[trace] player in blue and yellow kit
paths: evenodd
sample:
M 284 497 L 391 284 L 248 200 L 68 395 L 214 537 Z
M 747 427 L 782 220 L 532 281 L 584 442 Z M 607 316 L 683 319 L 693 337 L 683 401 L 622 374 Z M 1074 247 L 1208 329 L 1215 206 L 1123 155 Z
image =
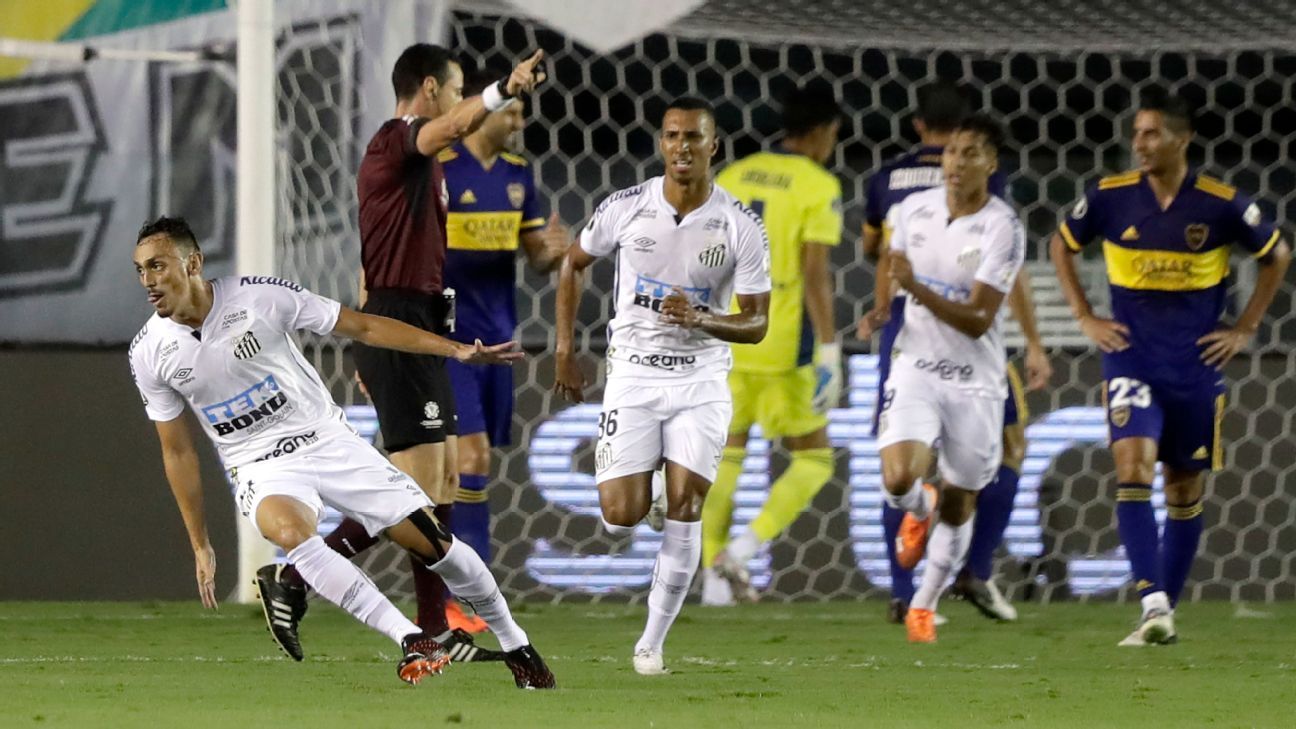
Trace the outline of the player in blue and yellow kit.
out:
M 1204 470 L 1221 468 L 1220 424 L 1226 393 L 1220 369 L 1250 342 L 1290 263 L 1290 248 L 1254 202 L 1234 188 L 1188 167 L 1187 152 L 1194 131 L 1188 102 L 1158 89 L 1144 90 L 1133 128 L 1133 150 L 1139 169 L 1102 179 L 1070 211 L 1051 240 L 1051 252 L 1063 290 L 1083 331 L 1103 352 L 1104 398 L 1116 471 L 1118 528 L 1143 605 L 1139 627 L 1119 645 L 1134 646 L 1175 642 L 1174 611 L 1193 562 L 1201 536 Z M 1101 239 L 1113 306 L 1110 320 L 1095 315 L 1079 282 L 1072 256 L 1096 239 Z M 1261 262 L 1255 289 L 1232 327 L 1219 321 L 1225 309 L 1230 245 L 1238 245 Z M 1168 517 L 1160 540 L 1150 497 L 1157 461 L 1162 465 Z
M 531 168 L 525 159 L 505 151 L 524 125 L 523 106 L 518 101 L 488 116 L 478 130 L 440 154 L 449 193 L 445 285 L 456 292 L 455 330 L 449 335 L 460 342 L 512 340 L 516 329 L 517 252 L 520 246 L 535 271 L 548 272 L 556 266 L 570 241 L 570 233 L 553 215 L 547 226 L 536 193 Z M 513 406 L 513 373 L 509 367 L 448 364 L 457 407 L 459 489 L 451 518 L 451 530 L 490 564 L 490 515 L 486 492 L 491 466 L 491 448 L 509 445 Z M 475 94 L 498 79 L 498 75 L 480 71 L 466 75 L 464 94 Z M 477 620 L 464 621 L 453 604 L 449 608 L 452 627 L 483 628 Z
M 864 340 L 880 329 L 878 404 L 889 372 L 893 344 L 904 321 L 904 297 L 892 294 L 889 272 L 889 257 L 885 255 L 882 226 L 889 209 L 913 193 L 943 184 L 941 161 L 943 149 L 953 131 L 970 110 L 961 87 L 946 81 L 936 81 L 918 89 L 918 109 L 912 124 L 920 139 L 920 147 L 885 164 L 870 180 L 866 192 L 866 216 L 862 239 L 865 254 L 878 259 L 874 309 L 861 320 L 856 334 Z M 971 545 L 966 564 L 955 581 L 955 595 L 965 598 L 990 618 L 1014 621 L 1017 611 L 999 591 L 992 579 L 994 553 L 1002 540 L 1013 509 L 1021 467 L 1026 451 L 1025 425 L 1029 417 L 1023 392 L 1045 387 L 1053 372 L 1036 327 L 1027 271 L 1020 270 L 1007 302 L 1025 337 L 1027 381 L 1025 388 L 1012 362 L 1008 364 L 1009 392 L 1005 402 L 1002 464 L 994 480 L 979 492 Z M 898 555 L 897 541 L 904 512 L 883 503 L 882 510 L 884 538 L 890 564 L 891 594 L 887 617 L 890 622 L 901 624 L 914 593 L 913 564 L 904 565 Z M 991 176 L 988 187 L 993 195 L 1006 199 L 1005 175 L 1000 171 Z M 873 429 L 877 432 L 877 413 L 875 409 Z

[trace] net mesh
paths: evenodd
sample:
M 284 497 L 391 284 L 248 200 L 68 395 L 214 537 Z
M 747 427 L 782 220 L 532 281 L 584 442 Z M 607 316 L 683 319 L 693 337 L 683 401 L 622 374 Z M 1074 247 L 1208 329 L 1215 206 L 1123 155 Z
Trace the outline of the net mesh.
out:
M 791 530 L 755 558 L 752 572 L 774 600 L 879 596 L 887 583 L 881 532 L 878 460 L 867 426 L 876 387 L 875 359 L 851 335 L 856 319 L 872 305 L 873 267 L 858 251 L 864 184 L 883 161 L 917 143 L 910 125 L 917 85 L 936 76 L 963 80 L 1009 128 L 1012 144 L 1003 156 L 1013 198 L 1029 231 L 1037 306 L 1057 373 L 1050 389 L 1030 395 L 1030 443 L 1019 495 L 998 571 L 1014 598 L 1129 597 L 1128 576 L 1115 529 L 1110 462 L 1099 398 L 1099 359 L 1079 334 L 1058 291 L 1043 249 L 1061 214 L 1096 176 L 1126 169 L 1129 112 L 1140 90 L 1155 82 L 1187 93 L 1202 113 L 1192 161 L 1260 199 L 1262 208 L 1285 226 L 1296 211 L 1296 182 L 1289 164 L 1296 127 L 1293 93 L 1296 7 L 1282 2 L 1141 4 L 1109 2 L 911 2 L 900 9 L 883 2 L 774 3 L 714 0 L 668 28 L 601 57 L 500 2 L 453 12 L 451 44 L 472 64 L 506 68 L 536 46 L 549 53 L 551 80 L 530 103 L 524 145 L 543 197 L 575 228 L 606 194 L 660 172 L 653 132 L 668 98 L 689 93 L 716 101 L 723 164 L 768 146 L 779 132 L 775 99 L 793 83 L 817 77 L 832 81 L 849 113 L 831 167 L 843 181 L 846 222 L 843 244 L 833 251 L 836 317 L 851 356 L 847 398 L 831 416 L 830 436 L 838 451 L 836 476 Z M 549 394 L 554 287 L 518 262 L 520 336 L 531 357 L 516 369 L 515 446 L 496 450 L 490 498 L 494 515 L 495 571 L 507 593 L 528 600 L 639 600 L 645 593 L 658 537 L 643 526 L 629 539 L 611 541 L 600 532 L 591 452 L 598 406 L 565 407 Z M 298 23 L 281 41 L 279 150 L 281 274 L 354 304 L 358 256 L 354 172 L 372 129 L 362 128 L 356 79 L 385 76 L 387 60 L 366 52 L 352 18 Z M 1279 599 L 1295 596 L 1296 506 L 1285 494 L 1296 464 L 1284 440 L 1294 425 L 1289 403 L 1296 402 L 1293 287 L 1289 277 L 1247 356 L 1228 366 L 1231 407 L 1223 423 L 1227 468 L 1208 481 L 1203 547 L 1186 598 Z M 756 514 L 771 477 L 786 463 L 783 453 L 755 437 L 740 484 L 734 528 L 739 531 Z M 578 339 L 590 352 L 585 369 L 594 373 L 610 308 L 611 268 L 596 264 L 578 315 Z M 372 417 L 353 385 L 343 344 L 312 340 L 309 353 L 362 428 L 372 433 Z M 408 595 L 407 563 L 386 546 L 366 558 L 366 566 L 388 591 Z M 1239 311 L 1256 276 L 1253 265 L 1237 260 L 1230 308 Z M 1106 301 L 1101 271 L 1087 258 L 1082 269 L 1092 300 Z

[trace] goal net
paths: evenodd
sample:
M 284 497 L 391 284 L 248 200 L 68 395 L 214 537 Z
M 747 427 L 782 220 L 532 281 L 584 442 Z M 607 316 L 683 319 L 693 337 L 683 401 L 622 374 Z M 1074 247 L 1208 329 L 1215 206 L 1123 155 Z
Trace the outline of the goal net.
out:
M 873 267 L 858 250 L 864 186 L 871 172 L 918 141 L 910 126 L 918 85 L 938 77 L 962 81 L 1010 130 L 1003 157 L 1013 200 L 1029 230 L 1031 270 L 1041 324 L 1057 373 L 1049 389 L 1030 395 L 1029 447 L 1016 506 L 996 571 L 1015 598 L 1129 598 L 1128 572 L 1115 529 L 1112 467 L 1099 400 L 1099 359 L 1070 318 L 1046 259 L 1045 246 L 1062 212 L 1096 176 L 1128 169 L 1128 127 L 1140 90 L 1156 82 L 1188 94 L 1201 114 L 1192 162 L 1257 197 L 1263 210 L 1286 227 L 1296 210 L 1296 181 L 1289 163 L 1296 134 L 1293 94 L 1296 6 L 1284 3 L 1179 2 L 1172 10 L 1121 2 L 800 2 L 712 0 L 682 19 L 611 54 L 599 55 L 505 2 L 459 3 L 448 17 L 449 43 L 472 64 L 505 69 L 536 47 L 548 52 L 551 80 L 528 104 L 524 145 L 543 198 L 575 229 L 609 192 L 659 173 L 654 132 L 667 98 L 697 94 L 717 104 L 721 165 L 766 147 L 778 138 L 776 100 L 790 85 L 817 77 L 832 82 L 848 112 L 831 168 L 843 182 L 846 222 L 842 245 L 833 251 L 836 316 L 849 357 L 847 396 L 830 417 L 829 435 L 838 453 L 835 477 L 792 528 L 752 561 L 752 574 L 773 600 L 830 599 L 880 595 L 888 580 L 880 520 L 879 463 L 868 427 L 876 385 L 876 362 L 868 343 L 853 340 L 854 321 L 872 304 Z M 591 456 L 598 405 L 569 407 L 551 395 L 554 285 L 518 263 L 521 340 L 530 357 L 516 369 L 514 446 L 496 450 L 491 495 L 496 573 L 505 592 L 524 600 L 627 600 L 644 596 L 659 537 L 643 526 L 627 539 L 611 540 L 600 532 Z M 397 49 L 377 55 L 365 44 L 362 12 L 294 21 L 280 36 L 278 163 L 281 274 L 353 304 L 358 260 L 354 174 L 365 143 L 392 106 L 386 78 Z M 1230 407 L 1222 425 L 1228 466 L 1208 480 L 1203 550 L 1188 585 L 1190 599 L 1274 600 L 1295 595 L 1296 507 L 1288 494 L 1295 465 L 1289 444 L 1296 392 L 1292 282 L 1289 278 L 1249 352 L 1229 365 Z M 786 458 L 755 437 L 739 485 L 734 530 L 745 528 Z M 352 383 L 345 344 L 312 340 L 309 353 L 363 430 L 374 432 L 372 414 Z M 598 264 L 579 313 L 578 340 L 586 346 L 588 373 L 604 349 L 603 325 L 610 312 L 611 267 Z M 366 558 L 366 566 L 389 592 L 409 594 L 408 562 L 388 547 Z M 1229 309 L 1236 313 L 1250 291 L 1256 269 L 1237 260 Z M 1090 256 L 1081 264 L 1092 299 L 1106 301 L 1102 272 Z

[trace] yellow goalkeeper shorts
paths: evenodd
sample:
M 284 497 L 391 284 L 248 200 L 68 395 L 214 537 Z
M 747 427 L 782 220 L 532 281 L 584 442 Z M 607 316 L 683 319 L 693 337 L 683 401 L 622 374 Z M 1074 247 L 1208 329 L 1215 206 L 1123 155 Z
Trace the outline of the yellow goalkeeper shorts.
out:
M 728 379 L 733 401 L 733 415 L 730 427 L 730 433 L 747 433 L 754 422 L 760 424 L 764 438 L 774 438 L 802 436 L 826 426 L 828 420 L 825 414 L 815 412 L 811 404 L 815 387 L 814 365 L 806 365 L 789 372 L 773 374 L 731 371 Z

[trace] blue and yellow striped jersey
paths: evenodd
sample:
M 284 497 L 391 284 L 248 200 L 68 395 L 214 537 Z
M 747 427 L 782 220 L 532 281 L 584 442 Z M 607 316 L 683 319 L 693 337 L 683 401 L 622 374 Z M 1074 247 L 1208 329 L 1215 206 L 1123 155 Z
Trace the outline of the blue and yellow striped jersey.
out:
M 1201 362 L 1198 339 L 1216 328 L 1225 306 L 1230 247 L 1237 244 L 1259 258 L 1270 253 L 1280 234 L 1252 200 L 1223 182 L 1191 170 L 1168 208 L 1163 211 L 1145 176 L 1139 170 L 1103 178 L 1075 205 L 1058 229 L 1067 246 L 1076 252 L 1093 240 L 1101 240 L 1111 292 L 1113 317 L 1130 328 L 1130 347 L 1119 358 L 1135 363 L 1148 380 L 1160 382 L 1195 382 L 1218 377 L 1218 373 Z
M 537 199 L 532 172 L 526 160 L 513 154 L 501 154 L 487 170 L 461 142 L 439 153 L 449 191 L 449 209 L 446 226 L 448 247 L 445 271 L 445 285 L 455 289 L 457 311 L 454 338 L 467 343 L 478 337 L 488 344 L 512 339 L 517 323 L 515 301 L 516 279 L 516 253 L 521 232 L 541 228 L 546 223 Z
M 768 333 L 760 344 L 733 344 L 734 370 L 769 373 L 786 372 L 811 362 L 813 355 L 813 333 L 804 309 L 803 245 L 807 242 L 835 246 L 840 242 L 842 223 L 840 182 L 832 173 L 807 156 L 776 150 L 751 155 L 726 167 L 715 179 L 718 184 L 761 216 L 769 239 L 771 286 Z

